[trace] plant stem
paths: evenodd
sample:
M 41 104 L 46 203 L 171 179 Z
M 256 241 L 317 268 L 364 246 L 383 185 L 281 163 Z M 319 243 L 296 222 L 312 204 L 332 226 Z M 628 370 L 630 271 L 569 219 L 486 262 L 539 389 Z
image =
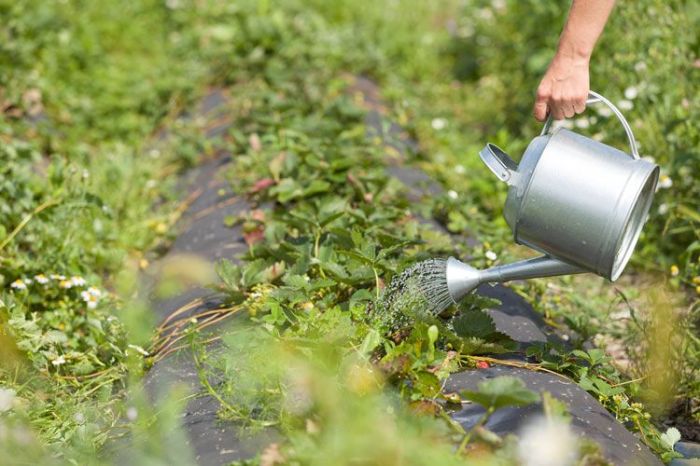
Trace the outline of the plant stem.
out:
M 29 214 L 23 218 L 23 219 L 4 241 L 0 245 L 0 250 L 4 249 L 5 246 L 11 242 L 14 238 L 29 222 L 33 217 L 42 211 L 59 203 L 59 200 L 48 200 L 36 208 Z
M 488 419 L 494 411 L 493 407 L 489 407 L 484 414 L 474 426 L 467 432 L 458 449 L 457 448 L 456 456 L 461 456 L 466 448 L 470 440 L 475 429 L 483 425 Z

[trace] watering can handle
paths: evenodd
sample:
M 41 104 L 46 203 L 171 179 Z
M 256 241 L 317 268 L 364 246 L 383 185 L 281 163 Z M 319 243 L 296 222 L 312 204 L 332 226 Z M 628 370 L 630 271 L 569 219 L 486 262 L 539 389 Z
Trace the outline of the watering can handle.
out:
M 626 133 L 630 145 L 631 155 L 635 160 L 640 158 L 637 147 L 637 144 L 631 128 L 624 116 L 616 106 L 606 98 L 599 94 L 593 91 L 589 91 L 589 97 L 585 103 L 589 104 L 601 102 L 607 105 L 621 123 Z M 546 121 L 540 135 L 547 135 L 552 123 L 552 118 L 550 115 Z
M 487 166 L 500 180 L 505 182 L 509 185 L 517 184 L 516 183 L 518 179 L 517 165 L 504 151 L 494 144 L 488 143 L 479 153 L 479 155 L 482 160 Z

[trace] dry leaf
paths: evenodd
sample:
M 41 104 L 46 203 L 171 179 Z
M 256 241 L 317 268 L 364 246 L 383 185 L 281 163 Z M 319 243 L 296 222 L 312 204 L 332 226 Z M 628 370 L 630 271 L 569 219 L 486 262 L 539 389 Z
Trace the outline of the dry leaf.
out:
M 264 237 L 264 229 L 261 225 L 261 227 L 255 229 L 248 232 L 243 232 L 243 237 L 247 245 L 250 246 L 261 241 Z
M 265 213 L 263 210 L 259 209 L 254 209 L 256 210 L 251 211 L 250 216 L 251 219 L 256 221 L 263 222 L 265 221 Z
M 265 178 L 260 180 L 255 183 L 250 191 L 252 193 L 256 193 L 264 190 L 275 184 L 274 180 L 270 178 Z

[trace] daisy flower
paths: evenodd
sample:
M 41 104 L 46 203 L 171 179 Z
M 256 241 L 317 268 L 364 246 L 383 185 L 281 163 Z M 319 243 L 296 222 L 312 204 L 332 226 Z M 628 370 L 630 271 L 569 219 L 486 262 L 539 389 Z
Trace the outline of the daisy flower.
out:
M 43 274 L 39 274 L 34 277 L 34 280 L 38 283 L 44 285 L 42 284 L 46 284 L 49 282 L 49 278 L 47 277 Z
M 631 100 L 635 99 L 637 97 L 638 93 L 638 89 L 635 87 L 629 86 L 631 87 L 626 88 L 624 92 L 624 95 L 626 99 Z
M 443 118 L 435 118 L 431 121 L 431 125 L 433 129 L 438 131 L 444 129 L 447 125 L 447 120 Z
M 661 175 L 659 179 L 658 186 L 658 188 L 665 189 L 672 187 L 673 183 L 672 179 L 667 175 Z
M 99 296 L 97 296 L 93 294 L 88 291 L 82 291 L 81 296 L 83 300 L 87 305 L 88 309 L 95 309 L 99 300 Z
M 625 99 L 618 101 L 618 106 L 620 110 L 627 111 L 632 109 L 634 105 L 631 101 L 632 100 Z
M 69 280 L 72 282 L 73 286 L 82 286 L 86 285 L 86 280 L 83 278 L 79 276 L 74 276 Z
M 58 367 L 66 363 L 66 360 L 63 355 L 61 355 L 52 361 L 52 365 Z
M 27 287 L 25 282 L 23 281 L 24 280 L 18 279 L 11 283 L 11 288 L 19 290 L 26 290 Z

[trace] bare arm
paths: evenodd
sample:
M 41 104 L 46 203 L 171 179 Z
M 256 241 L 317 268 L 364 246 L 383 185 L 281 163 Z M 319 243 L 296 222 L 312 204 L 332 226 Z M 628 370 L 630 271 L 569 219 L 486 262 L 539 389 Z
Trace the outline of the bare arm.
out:
M 573 0 L 567 21 L 561 34 L 557 51 L 537 90 L 537 96 L 533 111 L 535 118 L 543 122 L 550 113 L 554 119 L 562 119 L 584 111 L 589 88 L 589 61 L 595 45 L 606 23 L 616 0 Z

